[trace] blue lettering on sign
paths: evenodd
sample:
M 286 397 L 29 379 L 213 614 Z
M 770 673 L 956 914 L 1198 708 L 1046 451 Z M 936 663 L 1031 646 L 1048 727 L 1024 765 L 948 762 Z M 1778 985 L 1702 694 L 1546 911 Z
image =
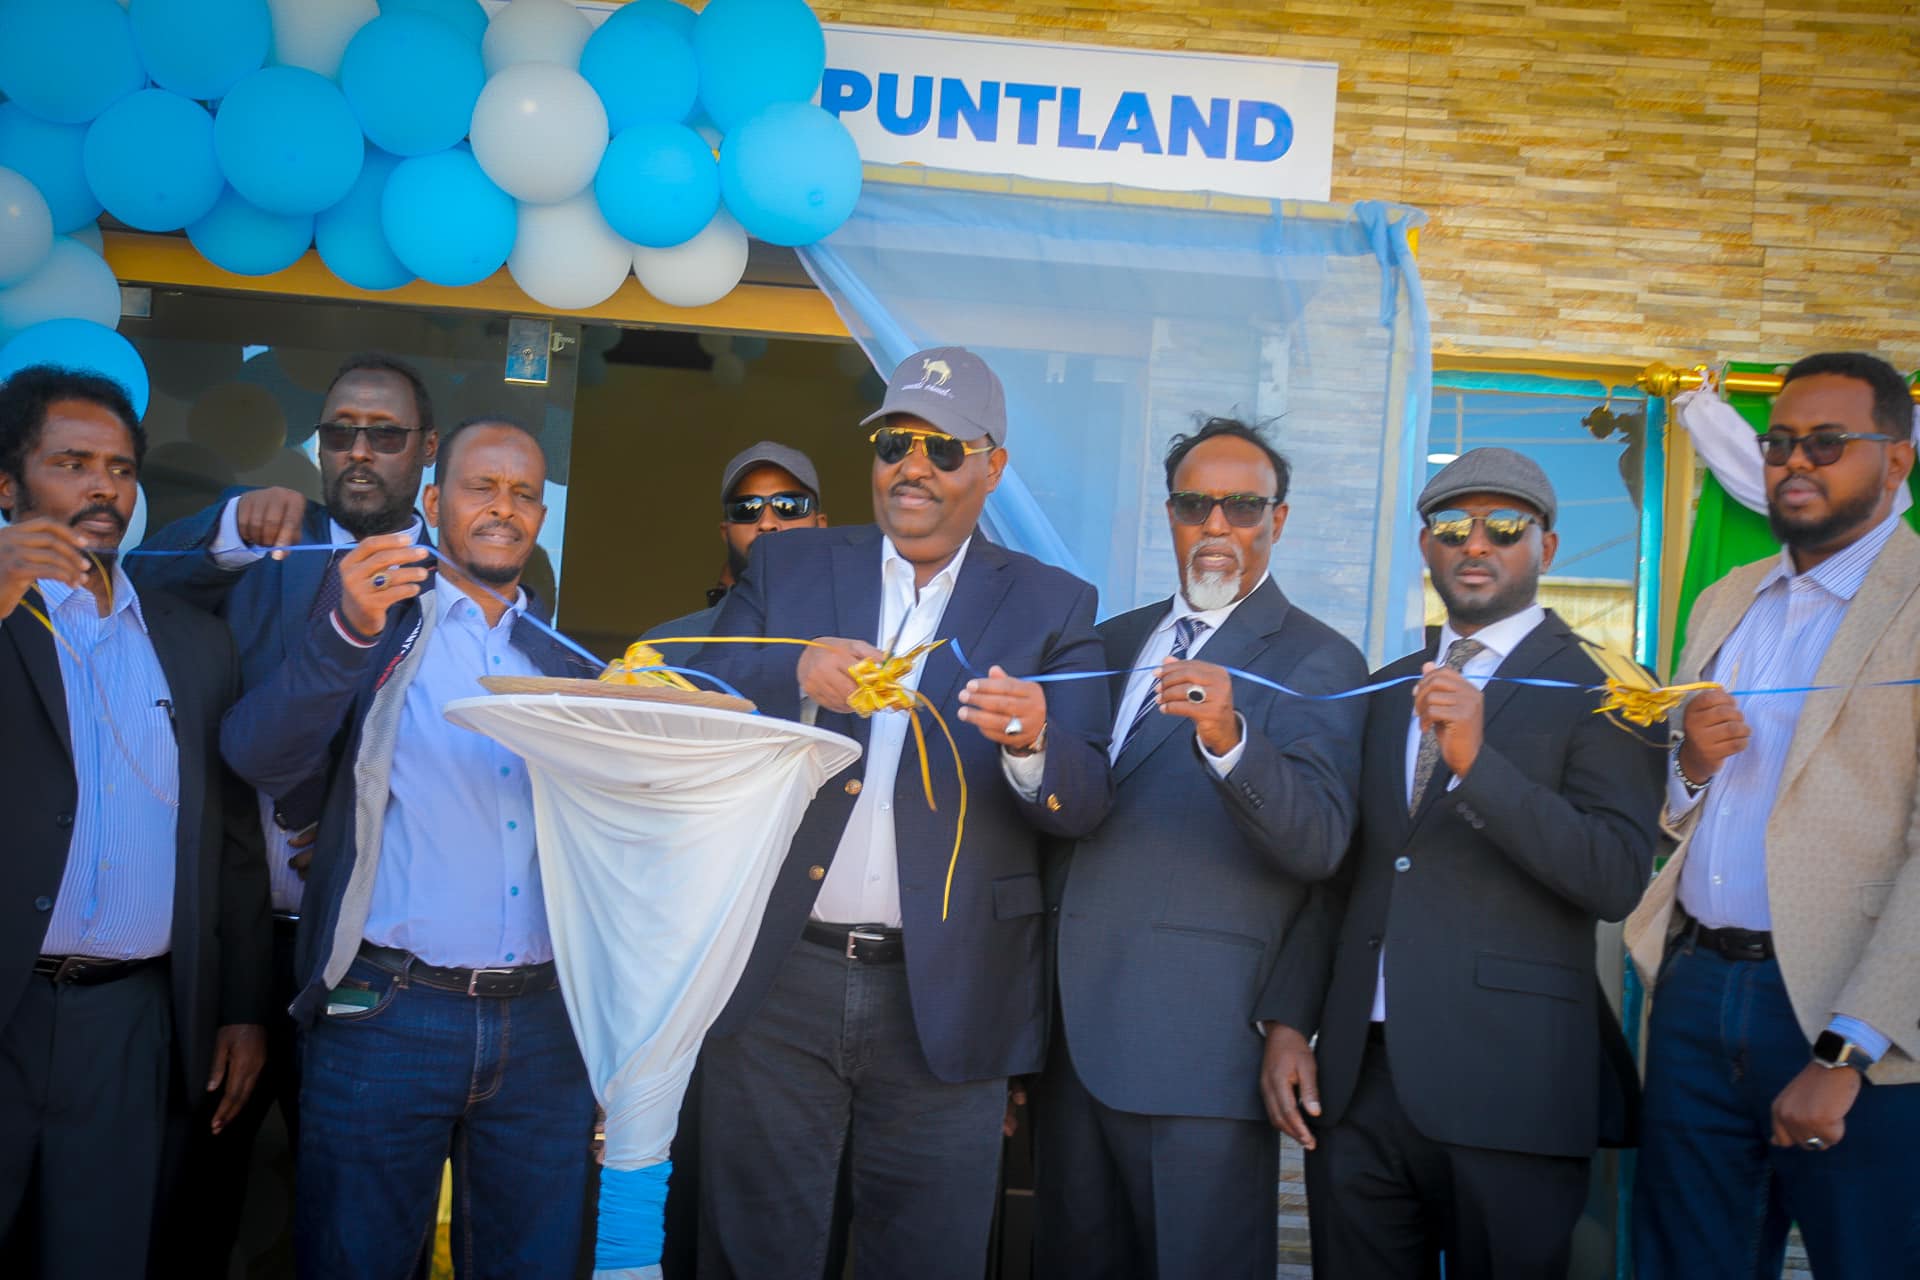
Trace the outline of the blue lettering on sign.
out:
M 878 117 L 883 128 L 896 135 L 906 136 L 919 133 L 926 128 L 932 117 L 934 84 L 931 76 L 914 76 L 912 80 L 912 104 L 907 115 L 900 114 L 898 106 L 900 77 L 894 73 L 883 73 L 879 78 Z
M 1062 87 L 1060 94 L 1060 115 L 1058 137 L 1058 144 L 1061 148 L 1074 149 L 1093 149 L 1096 144 L 1095 136 L 1080 130 L 1081 89 L 1074 87 Z
M 1017 134 L 1017 144 L 1023 146 L 1037 145 L 1039 133 L 1039 109 L 1041 103 L 1054 100 L 1058 92 L 1055 86 L 1010 82 L 1003 85 L 1006 98 L 1020 103 Z
M 1144 154 L 1158 155 L 1162 153 L 1162 146 L 1146 94 L 1141 92 L 1126 92 L 1121 94 L 1107 128 L 1099 144 L 1101 151 L 1115 151 L 1125 144 L 1138 145 Z
M 1001 87 L 998 82 L 982 81 L 978 103 L 969 95 L 965 82 L 955 78 L 942 78 L 940 85 L 940 107 L 938 136 L 945 139 L 958 139 L 960 119 L 965 119 L 970 130 L 976 140 L 990 143 L 996 141 Z
M 856 71 L 829 67 L 823 75 L 821 94 L 821 107 L 838 118 L 843 112 L 863 110 L 873 99 L 873 86 L 868 77 Z
M 1227 158 L 1231 104 L 1228 98 L 1214 98 L 1210 100 L 1207 115 L 1203 117 L 1194 99 L 1185 95 L 1175 95 L 1172 100 L 1167 136 L 1167 150 L 1169 155 L 1186 156 L 1190 140 L 1197 142 L 1203 155 L 1212 159 Z
M 1291 145 L 1293 134 L 1291 118 L 1285 110 L 1276 104 L 1254 100 L 1240 100 L 1239 105 L 1234 154 L 1236 160 L 1259 162 L 1272 161 L 1285 154 Z M 1258 137 L 1261 123 L 1269 124 L 1272 129 L 1269 139 L 1263 143 Z

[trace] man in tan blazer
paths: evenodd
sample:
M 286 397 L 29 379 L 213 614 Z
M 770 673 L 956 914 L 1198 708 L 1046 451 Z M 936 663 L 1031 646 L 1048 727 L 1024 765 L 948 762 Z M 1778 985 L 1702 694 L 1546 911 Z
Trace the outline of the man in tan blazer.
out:
M 1920 874 L 1916 778 L 1920 746 L 1920 687 L 1881 684 L 1920 676 L 1920 541 L 1893 510 L 1915 461 L 1909 388 L 1894 369 L 1869 355 L 1813 355 L 1790 368 L 1762 437 L 1771 526 L 1784 545 L 1781 557 L 1736 569 L 1698 598 L 1676 678 L 1720 683 L 1687 704 L 1673 754 L 1666 821 L 1680 844 L 1627 924 L 1628 947 L 1654 994 L 1636 1197 L 1636 1263 L 1639 1280 L 1778 1277 L 1789 1223 L 1799 1223 L 1816 1276 L 1904 1275 L 1920 1254 Z M 1732 696 L 1725 690 L 1807 688 L 1812 692 Z

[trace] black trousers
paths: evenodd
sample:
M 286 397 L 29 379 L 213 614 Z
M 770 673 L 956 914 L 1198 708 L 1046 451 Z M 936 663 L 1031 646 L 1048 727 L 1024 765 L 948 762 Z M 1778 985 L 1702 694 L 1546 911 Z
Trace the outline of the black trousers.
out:
M 1383 1043 L 1369 1043 L 1356 1092 L 1338 1124 L 1317 1126 L 1318 1150 L 1307 1154 L 1306 1170 L 1315 1271 L 1342 1280 L 1437 1280 L 1443 1252 L 1447 1280 L 1565 1280 L 1571 1258 L 1572 1237 L 1587 1199 L 1590 1160 L 1471 1148 L 1431 1141 L 1413 1128 L 1395 1091 Z

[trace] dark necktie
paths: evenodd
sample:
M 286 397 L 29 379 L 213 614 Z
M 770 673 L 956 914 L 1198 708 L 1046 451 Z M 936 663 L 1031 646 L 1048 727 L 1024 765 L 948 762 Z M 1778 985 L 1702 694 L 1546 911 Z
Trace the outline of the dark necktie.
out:
M 326 619 L 340 605 L 343 595 L 338 563 L 348 548 L 343 548 L 332 552 L 310 611 L 310 619 Z
M 1169 657 L 1177 661 L 1187 659 L 1193 641 L 1210 625 L 1190 614 L 1176 619 L 1174 626 L 1174 642 Z M 1122 740 L 1122 754 L 1146 722 L 1158 709 L 1158 677 L 1156 676 L 1150 685 L 1147 695 L 1142 701 Z
M 1421 733 L 1409 802 L 1410 813 L 1417 809 L 1440 759 L 1441 751 L 1436 733 L 1429 727 Z M 1469 661 L 1486 648 L 1481 642 L 1468 638 L 1458 638 L 1452 642 L 1444 661 L 1446 667 L 1457 672 L 1462 670 Z

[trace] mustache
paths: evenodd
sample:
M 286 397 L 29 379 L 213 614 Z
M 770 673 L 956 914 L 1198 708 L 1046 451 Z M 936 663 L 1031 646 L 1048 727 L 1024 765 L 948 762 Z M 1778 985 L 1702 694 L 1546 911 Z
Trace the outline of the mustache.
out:
M 918 483 L 907 480 L 902 480 L 894 484 L 889 490 L 890 495 L 897 495 L 908 492 L 920 494 L 930 501 L 937 502 L 942 501 L 932 490 Z
M 123 533 L 127 527 L 127 520 L 117 509 L 110 505 L 97 503 L 84 508 L 69 519 L 70 527 L 76 527 L 86 520 L 99 516 L 110 518 Z
M 1463 572 L 1469 570 L 1477 570 L 1488 574 L 1496 578 L 1500 576 L 1498 568 L 1490 559 L 1480 558 L 1470 558 L 1462 561 L 1449 572 L 1449 577 L 1457 577 Z
M 1244 558 L 1240 547 L 1230 536 L 1219 538 L 1204 538 L 1197 542 L 1189 552 L 1186 563 L 1187 569 L 1191 572 L 1200 555 L 1211 552 L 1223 552 L 1233 557 L 1236 568 L 1244 568 Z
M 471 532 L 471 536 L 480 536 L 498 530 L 503 530 L 512 534 L 517 538 L 521 537 L 521 532 L 518 526 L 508 521 L 500 520 L 494 520 L 474 528 Z
M 335 487 L 342 485 L 351 479 L 362 479 L 370 481 L 377 487 L 383 490 L 387 488 L 385 480 L 370 466 L 352 466 L 336 476 Z
M 1803 482 L 1811 486 L 1823 497 L 1828 496 L 1826 486 L 1811 473 L 1796 475 L 1788 475 L 1775 485 L 1771 491 L 1770 495 L 1776 502 L 1780 499 L 1783 490 L 1787 484 L 1796 481 Z

